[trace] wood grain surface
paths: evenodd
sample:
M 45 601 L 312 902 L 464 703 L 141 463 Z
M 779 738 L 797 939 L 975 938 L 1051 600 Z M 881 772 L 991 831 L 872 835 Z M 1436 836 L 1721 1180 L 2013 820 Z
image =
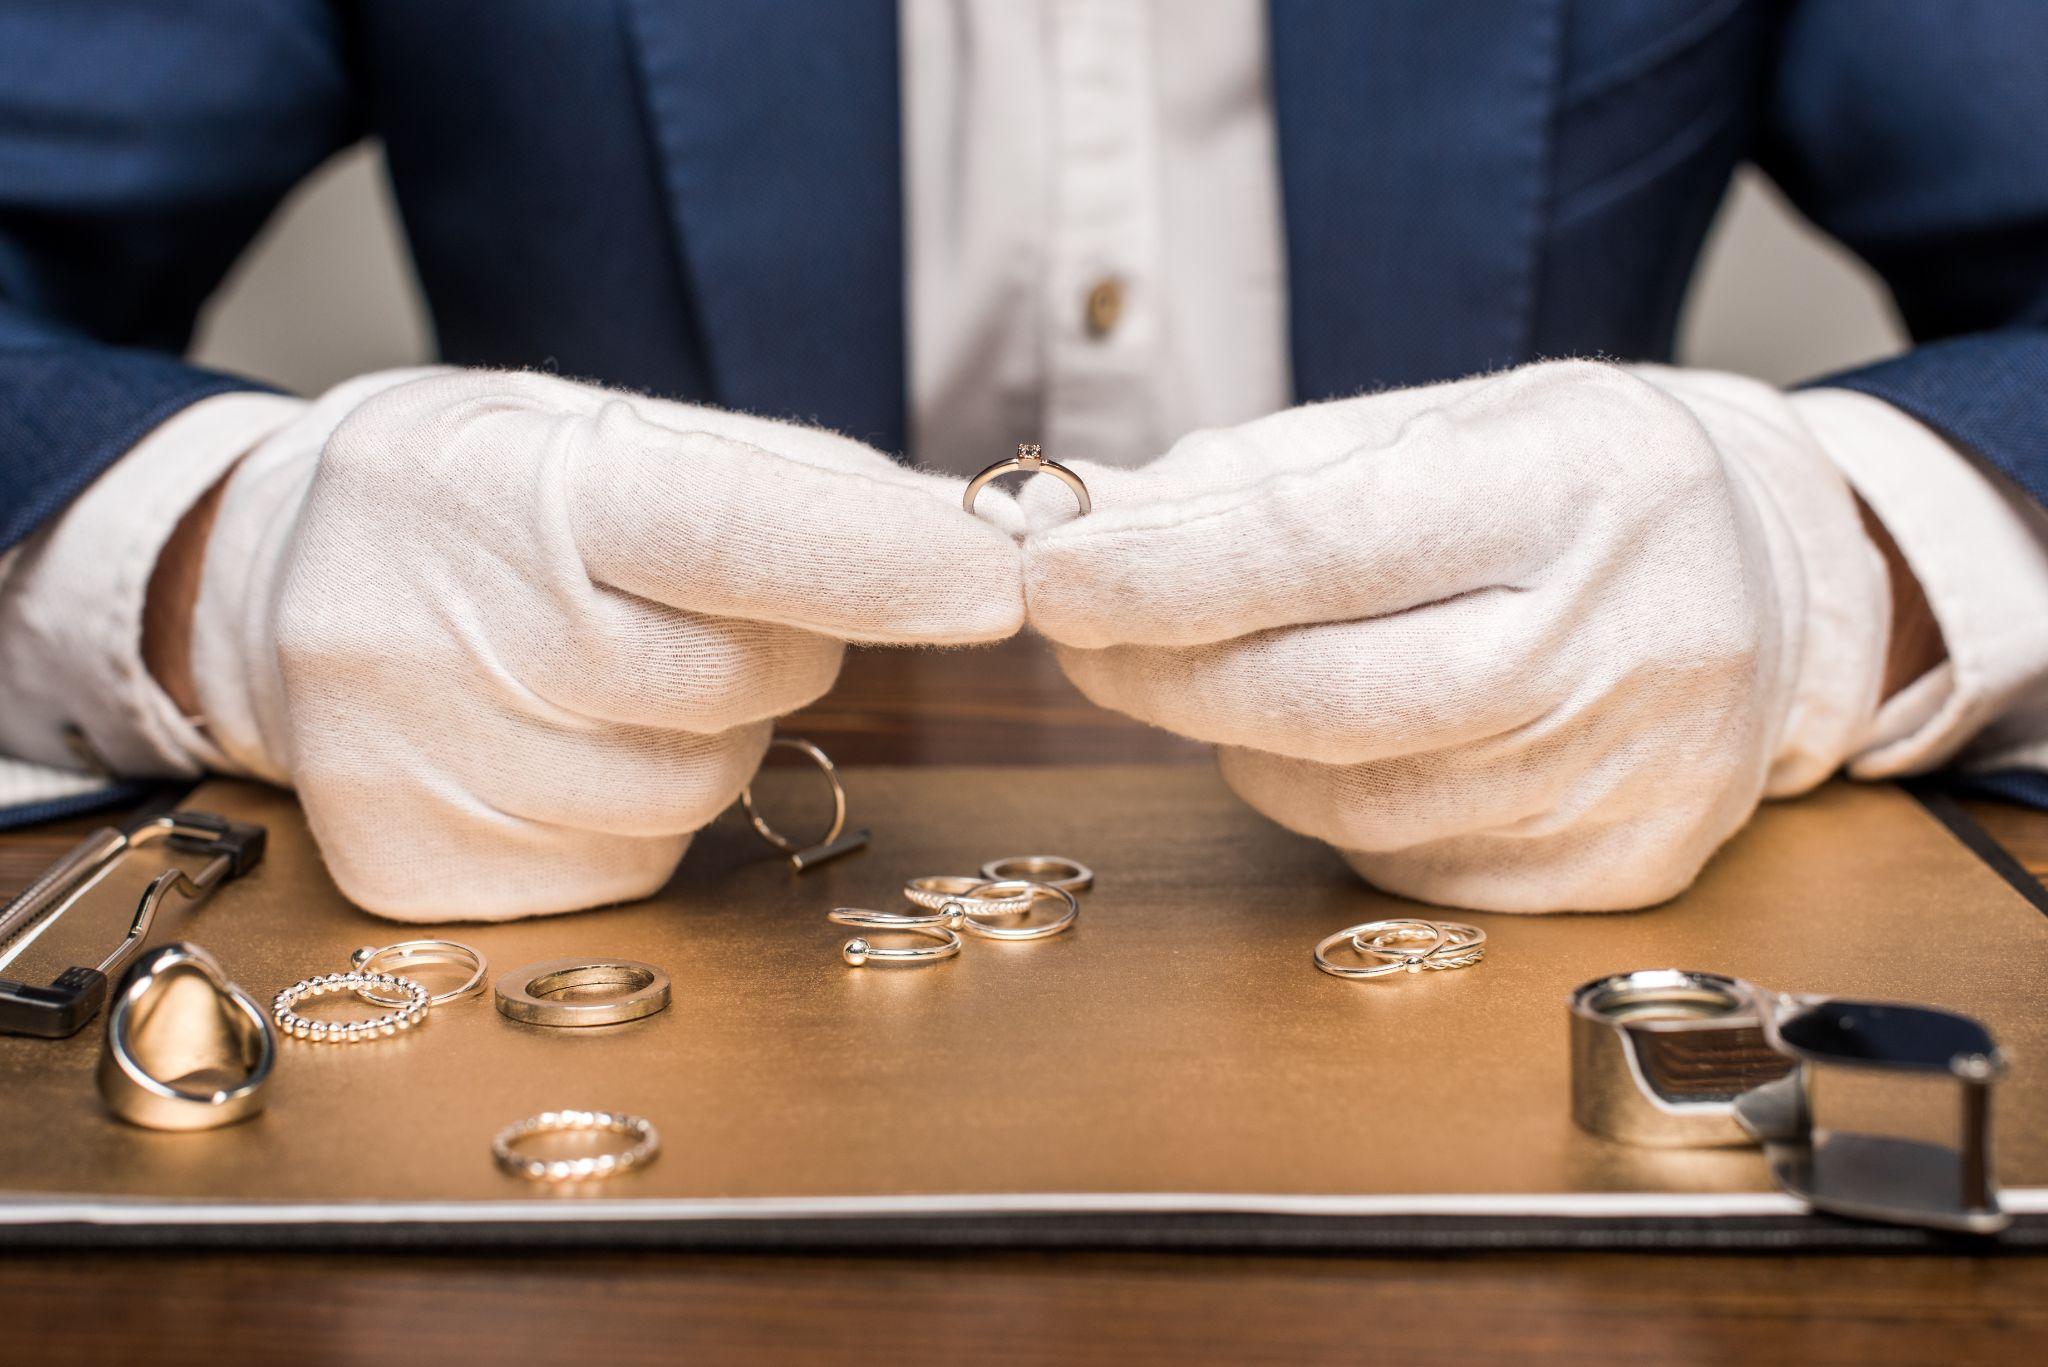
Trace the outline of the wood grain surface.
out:
M 1853 1364 L 2033 1362 L 2048 1339 L 2048 1259 L 2033 1257 L 1480 1255 L 1386 1258 L 1044 1253 L 861 1257 L 676 1254 L 461 1257 L 189 1253 L 55 1254 L 0 1255 L 0 1361 L 210 1363 L 219 1362 L 561 1361 L 605 1365 L 687 1361 L 1124 1362 L 1831 1363 Z M 1040 642 L 1027 640 L 980 652 L 853 652 L 838 690 L 782 728 L 815 740 L 845 763 L 1072 763 L 1202 759 L 1200 749 L 1092 708 L 1059 678 Z M 0 837 L 0 891 L 15 889 L 95 822 L 84 819 Z M 2032 872 L 2048 874 L 2048 816 L 1980 803 L 1971 810 Z
M 2048 1338 L 2039 1260 L 1570 1255 L 1395 1259 L 1048 1254 L 958 1258 L 612 1255 L 549 1259 L 108 1254 L 0 1263 L 7 1340 L 54 1350 L 9 1361 L 209 1364 L 223 1360 L 283 1363 L 571 1363 L 602 1367 L 711 1362 L 943 1364 L 1552 1363 L 1797 1363 L 1809 1367 L 2018 1362 Z

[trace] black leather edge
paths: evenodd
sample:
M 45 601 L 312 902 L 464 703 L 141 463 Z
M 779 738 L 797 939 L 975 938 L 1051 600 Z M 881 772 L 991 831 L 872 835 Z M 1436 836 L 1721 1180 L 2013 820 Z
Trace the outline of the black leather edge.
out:
M 1935 779 L 1907 781 L 1900 786 L 1963 844 L 2039 911 L 2048 916 L 2048 889 L 1995 840 L 1960 804 L 1956 797 Z
M 1244 1214 L 1146 1213 L 645 1221 L 312 1223 L 287 1225 L 157 1223 L 146 1225 L 51 1224 L 0 1228 L 0 1250 L 210 1248 L 341 1251 L 354 1250 L 471 1253 L 537 1249 L 840 1252 L 1031 1249 L 1245 1253 L 1466 1253 L 1552 1251 L 1787 1253 L 1832 1252 L 1984 1255 L 2048 1250 L 2048 1216 L 2023 1216 L 1999 1236 L 1961 1236 L 1815 1216 L 1693 1218 L 1345 1217 Z

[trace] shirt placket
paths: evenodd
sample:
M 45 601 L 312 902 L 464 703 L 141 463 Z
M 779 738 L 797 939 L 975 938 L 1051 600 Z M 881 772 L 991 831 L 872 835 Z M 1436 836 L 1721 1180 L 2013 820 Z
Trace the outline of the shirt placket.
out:
M 1156 453 L 1161 443 L 1154 381 L 1161 326 L 1157 299 L 1161 234 L 1158 153 L 1147 6 L 1140 0 L 1054 0 L 1051 12 L 1053 98 L 1048 107 L 1052 197 L 1040 312 L 1045 360 L 1044 439 L 1049 455 L 1131 463 Z

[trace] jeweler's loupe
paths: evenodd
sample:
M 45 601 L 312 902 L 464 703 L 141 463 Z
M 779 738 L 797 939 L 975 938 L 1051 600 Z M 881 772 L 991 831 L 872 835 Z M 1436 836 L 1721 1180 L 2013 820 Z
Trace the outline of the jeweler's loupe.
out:
M 1970 1017 L 1925 1006 L 1781 993 L 1718 974 L 1657 968 L 1585 982 L 1570 995 L 1573 1116 L 1590 1133 L 1629 1144 L 1669 1147 L 1762 1145 L 1776 1184 L 1816 1209 L 1856 1218 L 1977 1233 L 1995 1232 L 2009 1221 L 1999 1207 L 1990 1162 L 1990 1096 L 2003 1062 L 1988 1030 Z M 1907 1136 L 1920 1121 L 1914 1077 L 1952 1080 L 1957 1085 L 1953 1147 Z M 1847 1129 L 1815 1118 L 1832 1096 L 1853 1092 L 1876 1095 L 1883 1130 Z M 1861 1074 L 1864 1085 L 1852 1088 L 1824 1079 L 1839 1073 Z

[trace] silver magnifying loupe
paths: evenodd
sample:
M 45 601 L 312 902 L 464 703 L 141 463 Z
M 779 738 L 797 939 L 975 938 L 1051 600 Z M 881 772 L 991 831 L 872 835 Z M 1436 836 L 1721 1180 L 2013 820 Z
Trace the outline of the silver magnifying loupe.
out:
M 1987 1028 L 1970 1017 L 1925 1006 L 1776 992 L 1729 976 L 1655 968 L 1582 983 L 1570 996 L 1573 1119 L 1589 1133 L 1620 1142 L 1655 1147 L 1762 1146 L 1775 1184 L 1818 1210 L 1855 1218 L 1972 1233 L 1994 1233 L 2010 1222 L 1998 1202 L 1991 1161 L 1991 1092 L 2004 1063 Z M 1935 1109 L 1950 1117 L 1953 1145 L 1922 1137 L 1928 1112 L 1921 1086 L 1928 1081 L 1953 1083 L 1954 1095 Z M 1860 1122 L 1875 1114 L 1881 1129 L 1832 1124 L 1831 1107 Z

